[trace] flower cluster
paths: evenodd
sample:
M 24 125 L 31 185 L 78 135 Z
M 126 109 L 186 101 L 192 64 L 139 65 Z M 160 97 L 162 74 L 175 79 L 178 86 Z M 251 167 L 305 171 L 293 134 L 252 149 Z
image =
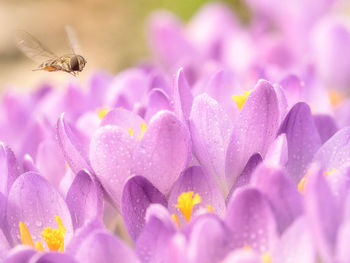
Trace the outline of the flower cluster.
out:
M 204 6 L 186 25 L 167 12 L 156 13 L 151 19 L 149 29 L 150 45 L 158 61 L 128 69 L 115 76 L 96 71 L 84 87 L 72 80 L 63 91 L 45 84 L 31 94 L 4 93 L 0 108 L 0 260 L 6 262 L 115 262 L 225 263 L 350 262 L 350 126 L 350 101 L 346 97 L 350 84 L 350 34 L 345 21 L 337 14 L 343 3 L 330 0 L 263 1 L 248 0 L 252 15 L 249 24 L 242 24 L 223 3 L 211 3 Z M 128 235 L 122 235 L 121 221 Z

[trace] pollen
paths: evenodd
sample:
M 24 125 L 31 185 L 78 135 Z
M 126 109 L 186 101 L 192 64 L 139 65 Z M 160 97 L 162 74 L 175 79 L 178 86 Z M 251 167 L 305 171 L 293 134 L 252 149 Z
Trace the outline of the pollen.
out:
M 188 192 L 183 192 L 178 198 L 178 203 L 175 208 L 179 208 L 182 214 L 184 215 L 186 222 L 188 222 L 190 221 L 193 209 L 193 207 L 201 202 L 201 198 L 198 193 L 193 196 L 194 192 L 192 191 Z
M 176 223 L 177 227 L 180 228 L 180 223 L 178 218 L 177 215 L 173 214 L 171 216 L 172 220 Z
M 207 210 L 212 213 L 213 211 L 213 207 L 211 205 L 207 205 Z
M 244 93 L 240 95 L 233 95 L 232 97 L 233 101 L 235 101 L 236 102 L 239 109 L 240 110 L 241 110 L 243 106 L 251 92 L 252 91 L 244 91 Z
M 141 126 L 141 134 L 138 139 L 141 140 L 142 139 L 147 128 L 147 124 L 146 123 L 142 123 Z
M 97 113 L 98 117 L 102 120 L 107 114 L 110 110 L 107 108 L 99 108 L 98 110 L 97 108 Z
M 333 90 L 331 90 L 328 93 L 330 102 L 332 103 L 330 104 L 334 107 L 338 106 L 344 99 L 339 93 Z
M 30 234 L 26 226 L 23 222 L 19 222 L 20 235 L 21 239 L 23 245 L 28 245 L 33 247 L 34 249 L 34 243 Z
M 64 250 L 64 236 L 66 231 L 59 216 L 55 216 L 56 221 L 59 228 L 55 229 L 50 227 L 46 227 L 42 232 L 41 235 L 47 244 L 50 251 L 56 251 L 63 252 Z
M 298 184 L 298 188 L 299 192 L 303 194 L 305 193 L 306 177 L 305 175 L 299 182 Z
M 268 253 L 266 252 L 262 254 L 261 257 L 263 263 L 271 263 L 271 255 Z
M 135 133 L 133 129 L 129 128 L 128 131 L 130 136 L 133 137 Z
M 331 175 L 335 172 L 337 171 L 334 167 L 333 169 L 329 171 L 325 171 L 324 174 L 326 177 L 330 176 Z

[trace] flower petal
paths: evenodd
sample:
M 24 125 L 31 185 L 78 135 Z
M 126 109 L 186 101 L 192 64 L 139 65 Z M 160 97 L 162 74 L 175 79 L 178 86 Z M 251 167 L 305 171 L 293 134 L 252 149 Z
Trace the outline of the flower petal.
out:
M 270 146 L 264 160 L 264 163 L 266 163 L 272 166 L 285 166 L 288 160 L 288 148 L 287 139 L 285 134 L 280 134 Z
M 226 208 L 225 202 L 221 192 L 218 186 L 213 178 L 208 175 L 201 167 L 197 166 L 192 166 L 184 171 L 174 185 L 169 196 L 168 207 L 170 214 L 176 214 L 180 222 L 180 224 L 185 223 L 184 217 L 176 207 L 177 202 L 178 198 L 182 193 L 187 192 L 193 191 L 195 196 L 197 193 L 201 198 L 201 202 L 193 208 L 192 214 L 194 215 L 205 212 L 209 212 L 208 207 L 210 206 L 212 212 L 222 217 L 224 216 Z
M 196 97 L 193 103 L 190 119 L 190 128 L 193 144 L 194 152 L 200 163 L 217 182 L 220 186 L 221 190 L 226 194 L 228 191 L 225 179 L 225 166 L 226 150 L 229 142 L 233 124 L 228 116 L 217 102 L 206 94 L 203 94 Z
M 29 246 L 17 246 L 9 252 L 4 262 L 5 263 L 14 263 L 29 262 L 32 257 L 37 253 L 34 249 L 30 248 L 27 247 Z
M 312 167 L 307 177 L 304 202 L 306 217 L 308 221 L 308 225 L 312 235 L 313 241 L 320 255 L 326 262 L 331 261 L 334 256 L 338 226 L 341 215 L 337 208 L 336 202 L 327 183 L 322 170 L 317 167 Z
M 127 132 L 131 129 L 133 130 L 135 134 L 134 137 L 138 139 L 141 134 L 141 124 L 145 123 L 145 121 L 138 115 L 131 111 L 119 108 L 110 111 L 102 120 L 100 125 L 101 127 L 109 125 L 118 126 Z
M 261 163 L 262 159 L 261 155 L 258 153 L 255 154 L 251 156 L 242 172 L 235 182 L 233 186 L 232 186 L 228 195 L 226 199 L 228 203 L 236 189 L 238 188 L 249 184 L 251 179 L 251 175 L 252 175 L 256 167 Z
M 1 177 L 0 184 L 0 193 L 4 194 L 6 197 L 11 186 L 16 179 L 19 175 L 19 168 L 14 154 L 10 148 L 6 146 L 1 142 L 0 143 L 0 173 Z
M 322 144 L 324 143 L 335 134 L 338 130 L 338 128 L 336 124 L 334 119 L 329 115 L 323 114 L 318 114 L 313 116 L 314 120 L 320 136 Z
M 274 216 L 269 203 L 265 196 L 259 191 L 253 188 L 242 188 L 237 190 L 229 202 L 226 215 L 225 221 L 232 231 L 233 233 L 233 240 L 235 248 L 243 248 L 244 246 L 248 246 L 258 252 L 263 253 L 270 250 L 273 244 L 276 240 L 277 236 L 277 228 Z
M 300 217 L 296 219 L 290 227 L 288 227 L 281 237 L 279 241 L 272 251 L 272 261 L 275 262 L 286 263 L 297 262 L 303 263 L 316 262 L 316 255 L 311 238 L 309 230 L 304 217 Z
M 193 97 L 191 92 L 190 87 L 186 79 L 184 72 L 182 68 L 180 68 L 177 72 L 174 82 L 173 89 L 174 112 L 178 119 L 185 123 L 187 123 L 188 119 L 190 115 L 193 99 Z
M 288 160 L 287 167 L 289 175 L 293 180 L 297 184 L 305 174 L 308 166 L 312 159 L 315 153 L 321 145 L 321 140 L 311 114 L 310 108 L 306 103 L 301 102 L 294 105 L 287 115 L 280 127 L 279 134 L 285 133 L 286 135 L 288 146 Z
M 80 262 L 92 263 L 99 262 L 124 263 L 135 263 L 139 261 L 134 253 L 131 249 L 115 236 L 110 233 L 106 231 L 97 231 L 85 239 L 82 244 L 78 250 L 75 257 Z
M 27 227 L 31 235 L 34 242 L 41 241 L 41 233 L 45 227 L 57 228 L 57 224 L 55 220 L 55 216 L 59 216 L 61 219 L 63 224 L 66 229 L 65 242 L 71 238 L 73 233 L 73 228 L 70 214 L 67 205 L 60 195 L 46 180 L 37 173 L 33 172 L 28 172 L 23 174 L 15 181 L 10 190 L 8 197 L 7 214 L 7 218 L 11 236 L 15 244 L 21 244 L 19 228 L 19 221 L 23 222 Z
M 125 225 L 132 239 L 135 241 L 144 227 L 146 211 L 150 204 L 154 203 L 158 203 L 167 208 L 167 201 L 163 194 L 157 189 L 145 178 L 141 176 L 134 176 L 126 182 L 123 190 L 121 206 L 121 211 Z
M 66 253 L 54 252 L 51 252 L 47 253 L 38 253 L 35 255 L 30 259 L 30 263 L 63 263 L 61 262 L 68 263 L 78 263 L 72 256 Z
M 302 208 L 301 197 L 295 185 L 290 178 L 283 169 L 274 167 L 270 167 L 263 164 L 256 169 L 252 178 L 252 185 L 261 191 L 269 200 L 272 206 L 273 211 L 275 215 L 278 226 L 279 232 L 282 233 L 298 216 L 302 214 Z
M 168 245 L 171 241 L 174 236 L 176 232 L 176 228 L 175 224 L 172 220 L 171 217 L 166 208 L 161 205 L 157 204 L 152 204 L 148 209 L 146 215 L 146 220 L 147 222 L 142 232 L 139 236 L 135 244 L 135 251 L 142 263 L 155 262 L 167 262 L 163 261 L 168 257 L 167 249 L 169 248 Z
M 188 244 L 188 248 L 189 258 L 190 262 L 199 262 L 203 263 L 220 262 L 228 253 L 233 248 L 232 239 L 232 234 L 227 226 L 219 218 L 212 214 L 209 214 L 198 217 L 195 221 L 191 222 L 190 229 Z
M 113 200 L 114 205 L 120 208 L 120 204 L 122 192 L 122 189 L 126 179 L 130 176 L 130 168 L 132 164 L 132 153 L 134 149 L 136 140 L 126 133 L 121 127 L 108 125 L 98 129 L 95 133 L 91 140 L 90 149 L 90 154 L 91 164 L 99 180 L 104 188 Z
M 74 173 L 77 173 L 81 170 L 88 169 L 86 170 L 92 171 L 88 157 L 87 153 L 88 153 L 87 147 L 83 137 L 71 126 L 65 121 L 64 113 L 62 114 L 58 121 L 57 126 L 57 131 L 58 139 L 59 143 L 64 155 L 65 159 Z
M 103 195 L 102 190 L 100 185 L 93 177 L 89 175 L 87 171 L 80 171 L 76 176 L 73 181 L 70 187 L 66 196 L 66 201 L 72 217 L 73 225 L 74 229 L 80 228 L 87 222 L 96 219 L 102 221 L 103 207 Z
M 325 143 L 322 146 L 317 152 L 314 157 L 314 161 L 317 161 L 321 163 L 323 168 L 327 171 L 334 169 L 340 169 L 350 165 L 350 127 L 347 127 L 340 130 L 335 134 Z
M 264 80 L 260 80 L 248 98 L 241 110 L 239 118 L 233 130 L 227 151 L 226 160 L 226 176 L 229 186 L 232 186 L 234 182 L 242 171 L 251 155 L 255 153 L 260 153 L 263 159 L 269 146 L 275 138 L 278 129 L 279 109 L 276 93 L 270 83 Z
M 36 159 L 36 163 L 38 168 L 43 176 L 52 184 L 57 188 L 66 171 L 66 166 L 63 154 L 62 153 L 57 142 L 51 139 L 47 139 L 39 144 Z
M 148 105 L 146 110 L 145 119 L 147 121 L 149 121 L 158 111 L 163 110 L 170 110 L 171 108 L 169 98 L 167 94 L 162 89 L 156 88 L 158 89 L 152 89 L 152 90 L 149 95 L 148 101 Z
M 187 166 L 190 156 L 190 138 L 188 130 L 185 127 L 171 112 L 161 111 L 154 116 L 142 139 L 134 152 L 133 160 L 132 173 L 144 176 L 158 189 L 167 196 L 173 184 Z

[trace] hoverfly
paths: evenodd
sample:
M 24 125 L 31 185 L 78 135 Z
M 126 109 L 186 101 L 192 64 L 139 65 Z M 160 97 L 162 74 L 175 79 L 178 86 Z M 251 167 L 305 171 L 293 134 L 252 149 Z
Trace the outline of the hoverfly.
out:
M 58 56 L 45 47 L 36 39 L 32 35 L 25 31 L 16 31 L 16 43 L 18 47 L 26 56 L 35 61 L 41 63 L 37 68 L 32 71 L 43 70 L 51 72 L 56 71 L 63 71 L 71 74 L 77 76 L 79 71 L 80 73 L 83 69 L 87 61 L 83 56 L 79 55 L 79 47 L 77 39 L 74 32 L 72 28 L 66 25 L 66 31 L 71 49 L 72 49 L 72 54 Z

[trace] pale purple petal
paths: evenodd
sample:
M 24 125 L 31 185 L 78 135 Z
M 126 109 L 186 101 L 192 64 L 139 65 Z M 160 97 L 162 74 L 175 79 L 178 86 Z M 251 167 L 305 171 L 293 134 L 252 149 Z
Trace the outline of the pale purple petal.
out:
M 4 194 L 6 197 L 11 186 L 16 179 L 19 175 L 19 168 L 14 154 L 10 148 L 6 146 L 1 142 L 0 143 L 0 173 L 1 177 L 0 184 L 0 193 Z
M 226 162 L 226 176 L 229 186 L 232 186 L 234 182 L 242 171 L 251 155 L 255 153 L 260 153 L 263 159 L 269 146 L 275 138 L 277 133 L 279 116 L 279 108 L 276 93 L 270 83 L 264 80 L 260 80 L 248 98 L 241 110 L 239 118 L 233 130 L 227 151 Z
M 113 200 L 114 205 L 120 208 L 120 204 L 122 192 L 122 189 L 126 179 L 130 176 L 130 170 L 132 163 L 132 153 L 135 146 L 136 140 L 120 127 L 108 125 L 98 129 L 91 140 L 90 149 L 90 154 L 91 164 L 99 180 L 104 188 Z
M 31 257 L 29 262 L 27 263 L 79 263 L 70 255 L 65 253 L 55 252 L 51 252 L 47 253 L 38 253 L 32 257 Z
M 243 249 L 235 250 L 228 255 L 222 262 L 223 263 L 261 263 L 261 258 L 259 254 L 252 250 L 246 249 L 241 248 Z
M 169 249 L 168 245 L 171 240 L 174 236 L 177 230 L 175 224 L 166 208 L 161 205 L 157 204 L 153 204 L 148 208 L 146 216 L 146 221 L 147 221 L 142 233 L 139 236 L 135 244 L 135 251 L 138 256 L 143 263 L 154 262 L 166 262 L 164 261 L 168 256 L 167 249 Z
M 313 116 L 315 124 L 319 133 L 321 140 L 322 144 L 324 143 L 335 134 L 338 130 L 338 128 L 336 124 L 334 119 L 329 115 L 323 114 L 318 114 Z
M 65 159 L 74 173 L 78 173 L 81 170 L 87 169 L 91 172 L 92 171 L 89 160 L 87 147 L 85 139 L 82 135 L 65 121 L 64 113 L 62 114 L 57 124 L 57 132 L 59 144 L 64 155 Z
M 190 87 L 186 79 L 185 74 L 182 68 L 180 68 L 177 72 L 177 73 L 174 80 L 172 95 L 173 102 L 174 112 L 178 119 L 185 123 L 187 123 L 188 119 L 190 115 L 193 99 L 192 93 L 191 92 Z
M 280 134 L 270 146 L 266 154 L 264 161 L 264 163 L 266 163 L 273 166 L 285 166 L 288 160 L 288 146 L 287 139 L 285 134 Z
M 87 171 L 80 171 L 76 176 L 73 181 L 67 193 L 66 197 L 66 201 L 71 214 L 74 229 L 80 228 L 89 221 L 96 219 L 102 221 L 103 209 L 103 194 L 101 186 Z
M 114 235 L 106 231 L 98 231 L 86 238 L 81 245 L 76 254 L 76 259 L 80 262 L 91 263 L 100 262 L 123 263 L 135 263 L 139 262 L 136 256 L 130 247 L 129 247 Z
M 220 262 L 229 252 L 233 248 L 232 239 L 232 234 L 229 228 L 216 216 L 212 214 L 208 214 L 203 216 L 198 217 L 195 221 L 191 222 L 188 243 L 188 248 L 189 258 L 190 262 L 199 262 L 203 263 Z
M 184 216 L 182 214 L 176 207 L 177 202 L 178 198 L 182 193 L 187 192 L 193 191 L 194 195 L 198 193 L 201 198 L 201 202 L 193 208 L 192 214 L 194 215 L 208 212 L 208 206 L 212 207 L 212 212 L 222 217 L 225 215 L 226 205 L 222 194 L 218 186 L 213 178 L 204 171 L 201 167 L 197 166 L 192 166 L 185 171 L 176 182 L 173 187 L 169 196 L 168 203 L 168 209 L 171 214 L 176 214 L 179 220 L 181 225 L 185 224 Z
M 23 158 L 22 164 L 23 168 L 23 173 L 26 172 L 32 171 L 35 172 L 39 172 L 38 168 L 35 166 L 34 161 L 30 155 L 29 154 L 25 154 Z
M 177 63 L 183 59 L 190 56 L 194 54 L 194 49 L 186 38 L 180 21 L 168 12 L 160 12 L 153 15 L 150 22 L 149 31 L 150 44 L 153 51 L 158 59 L 163 63 L 169 66 L 171 66 Z
M 298 192 L 297 188 L 284 169 L 275 167 L 270 167 L 263 164 L 258 167 L 255 171 L 253 175 L 251 183 L 265 195 L 269 200 L 272 206 L 272 209 L 275 215 L 278 226 L 279 233 L 282 233 L 296 218 L 302 214 L 302 206 L 300 193 Z
M 70 241 L 65 247 L 65 252 L 71 254 L 71 255 L 75 255 L 77 251 L 82 244 L 89 236 L 93 234 L 97 231 L 106 230 L 105 226 L 101 220 L 97 219 L 90 221 L 82 227 L 76 230 L 75 230 L 73 238 Z
M 165 111 L 161 111 L 154 116 L 151 121 L 142 139 L 138 145 L 134 153 L 133 160 L 132 173 L 144 176 L 157 188 L 164 194 L 167 195 L 170 191 L 173 184 L 187 165 L 190 157 L 190 138 L 189 133 L 185 126 L 177 119 L 173 113 Z
M 336 133 L 325 143 L 322 146 L 315 155 L 314 160 L 321 163 L 323 168 L 327 171 L 331 171 L 333 169 L 339 169 L 350 165 L 350 127 L 347 127 L 340 130 Z
M 158 111 L 163 110 L 169 110 L 172 108 L 171 107 L 168 95 L 161 89 L 153 89 L 150 93 L 148 99 L 148 104 L 147 109 L 145 115 L 145 120 L 148 122 Z
M 237 188 L 250 184 L 251 176 L 256 168 L 262 160 L 262 159 L 261 155 L 258 153 L 255 154 L 251 156 L 242 172 L 234 183 L 230 190 L 230 191 L 226 199 L 227 203 L 230 200 L 233 194 Z
M 114 109 L 109 112 L 108 113 L 102 120 L 100 125 L 101 127 L 109 125 L 118 126 L 127 132 L 131 129 L 134 131 L 134 137 L 137 138 L 141 135 L 141 124 L 146 122 L 140 117 L 140 116 L 131 111 L 119 108 L 118 109 Z
M 226 215 L 225 221 L 232 231 L 233 233 L 233 241 L 235 248 L 241 248 L 245 246 L 249 246 L 256 251 L 263 253 L 271 249 L 277 237 L 277 227 L 271 207 L 266 197 L 259 191 L 253 188 L 241 188 L 236 191 L 229 202 Z
M 207 81 L 203 83 L 204 87 L 199 91 L 200 93 L 205 92 L 211 97 L 220 103 L 221 107 L 225 109 L 226 112 L 229 116 L 231 120 L 235 121 L 238 117 L 239 113 L 239 109 L 235 103 L 232 99 L 233 94 L 238 91 L 239 84 L 236 76 L 231 71 L 225 70 L 221 70 L 216 73 Z
M 302 100 L 302 92 L 304 85 L 304 84 L 297 76 L 293 75 L 289 75 L 283 79 L 280 83 L 281 86 L 286 96 L 288 103 L 289 108 L 293 107 L 295 104 Z
M 228 116 L 217 102 L 206 94 L 198 95 L 194 100 L 190 118 L 190 128 L 193 144 L 194 152 L 201 165 L 206 169 L 213 178 L 215 178 L 221 189 L 226 194 L 228 191 L 225 179 L 225 167 L 226 151 L 230 138 L 233 124 Z
M 167 208 L 167 201 L 163 194 L 157 189 L 145 178 L 141 176 L 136 176 L 129 179 L 125 184 L 123 191 L 121 205 L 121 211 L 126 228 L 131 238 L 135 241 L 144 227 L 146 211 L 150 204 L 154 203 L 158 203 Z
M 337 262 L 350 262 L 350 251 L 348 247 L 349 247 L 350 237 L 350 222 L 346 222 L 342 225 L 341 225 L 338 231 L 337 243 L 336 248 L 336 256 Z
M 288 160 L 287 167 L 288 173 L 296 184 L 299 183 L 300 179 L 305 175 L 308 166 L 321 144 L 321 140 L 311 114 L 310 107 L 306 104 L 301 102 L 294 105 L 287 115 L 280 128 L 279 134 L 285 133 L 286 135 L 288 146 Z
M 5 235 L 2 230 L 1 228 L 0 230 L 0 261 L 3 261 L 5 258 L 7 254 L 11 248 L 9 243 Z
M 312 234 L 313 241 L 320 255 L 326 262 L 330 261 L 334 256 L 338 228 L 341 215 L 337 208 L 336 201 L 333 196 L 322 171 L 316 167 L 312 167 L 307 177 L 304 202 L 306 217 L 308 221 L 309 228 Z
M 70 214 L 67 205 L 60 195 L 45 179 L 35 172 L 28 172 L 21 175 L 14 183 L 11 188 L 8 196 L 7 215 L 7 219 L 10 231 L 10 234 L 15 244 L 21 244 L 19 229 L 19 221 L 23 222 L 27 227 L 31 235 L 34 242 L 41 241 L 41 233 L 45 227 L 57 228 L 57 224 L 55 220 L 55 215 L 60 217 L 65 228 L 66 228 L 65 241 L 66 242 L 73 236 L 73 228 Z
M 316 262 L 316 253 L 314 249 L 309 230 L 304 217 L 300 217 L 288 228 L 287 228 L 276 245 L 271 252 L 272 261 L 282 263 L 305 263 Z
M 28 248 L 28 246 L 17 246 L 9 252 L 4 262 L 5 263 L 16 263 L 29 262 L 29 261 L 37 252 L 37 251 L 31 248 Z
M 66 164 L 62 153 L 56 140 L 48 139 L 39 144 L 37 153 L 36 160 L 37 167 L 43 176 L 52 184 L 57 188 L 66 171 Z

